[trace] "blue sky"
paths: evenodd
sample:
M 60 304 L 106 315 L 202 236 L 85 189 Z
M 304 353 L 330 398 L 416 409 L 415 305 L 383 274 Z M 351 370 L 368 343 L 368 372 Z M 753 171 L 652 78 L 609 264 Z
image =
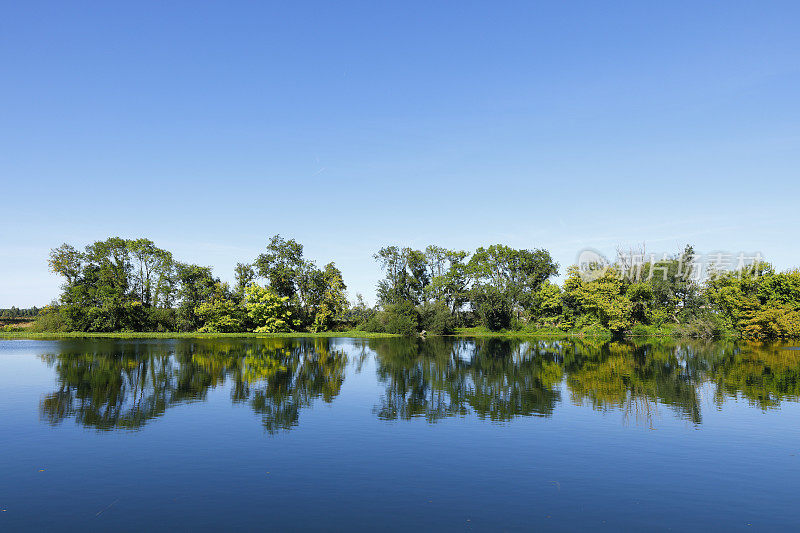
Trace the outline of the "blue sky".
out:
M 273 233 L 296 238 L 320 265 L 333 260 L 343 271 L 351 296 L 360 291 L 372 302 L 380 272 L 370 255 L 390 242 L 419 247 L 432 243 L 463 250 L 498 242 L 521 248 L 547 247 L 564 269 L 585 246 L 612 253 L 616 246 L 645 241 L 650 252 L 676 251 L 689 241 L 700 251 L 760 252 L 780 268 L 800 265 L 797 198 L 800 190 L 800 2 L 280 2 L 4 2 L 0 24 L 0 173 L 3 221 L 0 230 L 0 307 L 42 305 L 57 296 L 60 281 L 46 270 L 48 250 L 66 241 L 80 247 L 111 235 L 149 237 L 184 261 L 213 266 L 217 275 L 230 281 L 235 262 L 253 260 Z

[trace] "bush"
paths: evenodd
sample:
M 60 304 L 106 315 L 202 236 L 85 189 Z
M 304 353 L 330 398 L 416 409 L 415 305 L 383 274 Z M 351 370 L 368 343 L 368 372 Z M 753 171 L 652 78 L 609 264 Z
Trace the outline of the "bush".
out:
M 612 336 L 612 332 L 607 328 L 597 323 L 583 327 L 580 331 L 580 335 L 593 336 Z
M 376 312 L 371 314 L 368 318 L 357 326 L 357 330 L 374 333 L 384 333 L 386 332 L 384 328 L 385 318 L 384 319 L 385 312 Z
M 420 329 L 432 334 L 439 335 L 448 335 L 455 332 L 456 322 L 447 305 L 442 302 L 435 302 L 433 303 L 426 303 L 418 307 Z
M 419 328 L 419 316 L 415 307 L 409 302 L 402 302 L 388 306 L 383 314 L 384 323 L 383 326 L 385 332 L 395 334 L 406 336 L 414 336 L 418 334 Z
M 745 338 L 760 339 L 795 338 L 800 337 L 800 311 L 788 306 L 781 307 L 765 307 L 758 310 L 753 317 L 748 320 L 743 321 L 741 325 L 742 334 Z
M 59 309 L 54 307 L 45 307 L 36 317 L 33 324 L 29 330 L 33 332 L 60 332 L 69 331 L 63 317 Z
M 631 329 L 630 334 L 633 336 L 647 336 L 651 334 L 650 328 L 643 324 L 637 322 Z
M 151 308 L 147 310 L 148 314 L 148 321 L 149 329 L 161 332 L 176 331 L 177 325 L 177 318 L 175 310 L 166 308 Z
M 679 325 L 673 330 L 673 335 L 677 337 L 684 337 L 702 339 L 715 339 L 721 337 L 724 333 L 724 325 L 722 319 L 716 315 L 711 313 L 707 313 L 691 319 L 687 322 Z

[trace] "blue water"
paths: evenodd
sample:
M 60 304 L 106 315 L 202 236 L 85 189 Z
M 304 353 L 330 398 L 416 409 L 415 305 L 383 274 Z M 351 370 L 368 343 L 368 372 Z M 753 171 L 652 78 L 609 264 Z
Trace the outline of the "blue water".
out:
M 256 339 L 123 341 L 98 339 L 53 341 L 0 340 L 0 530 L 409 530 L 708 530 L 789 531 L 800 527 L 800 352 L 782 347 L 730 343 L 608 343 L 588 341 L 341 339 Z

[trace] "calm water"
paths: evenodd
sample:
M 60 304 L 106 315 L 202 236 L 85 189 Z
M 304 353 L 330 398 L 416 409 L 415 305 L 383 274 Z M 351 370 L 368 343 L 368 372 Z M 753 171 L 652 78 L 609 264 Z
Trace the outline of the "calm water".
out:
M 125 341 L 99 340 L 0 341 L 0 529 L 231 530 L 377 529 L 472 530 L 798 530 L 800 524 L 800 350 L 724 342 L 644 344 L 563 341 L 346 339 L 182 340 Z

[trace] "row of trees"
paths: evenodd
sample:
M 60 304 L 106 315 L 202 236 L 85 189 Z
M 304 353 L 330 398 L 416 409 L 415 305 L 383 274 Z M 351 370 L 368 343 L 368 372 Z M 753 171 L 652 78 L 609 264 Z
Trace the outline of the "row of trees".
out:
M 422 331 L 438 334 L 449 334 L 459 327 L 482 326 L 491 331 L 521 329 L 644 335 L 668 330 L 680 335 L 710 337 L 733 331 L 750 338 L 800 337 L 800 271 L 777 272 L 767 263 L 754 264 L 736 272 L 721 272 L 700 283 L 692 273 L 695 252 L 690 245 L 673 257 L 633 266 L 621 254 L 612 265 L 569 266 L 562 286 L 551 282 L 559 267 L 546 249 L 516 249 L 500 244 L 479 248 L 473 252 L 429 246 L 423 250 L 389 245 L 373 255 L 385 274 L 377 285 L 377 305 L 369 308 L 358 294 L 355 304 L 349 304 L 342 274 L 333 262 L 321 267 L 304 257 L 302 244 L 276 235 L 251 263 L 237 263 L 233 287 L 214 276 L 210 267 L 182 263 L 147 239 L 128 240 L 115 237 L 89 245 L 82 252 L 67 244 L 52 250 L 49 266 L 66 280 L 60 302 L 39 316 L 36 327 L 42 330 L 109 331 L 172 331 L 237 332 L 323 331 L 350 327 L 366 331 L 414 335 Z
M 342 274 L 332 262 L 321 269 L 303 257 L 303 247 L 295 241 L 274 236 L 264 252 L 251 264 L 238 264 L 235 273 L 236 282 L 234 287 L 214 276 L 211 268 L 176 261 L 170 252 L 157 247 L 148 239 L 127 240 L 115 237 L 89 245 L 82 252 L 67 243 L 51 251 L 49 262 L 51 269 L 66 279 L 59 303 L 47 309 L 38 326 L 42 330 L 99 331 L 130 331 L 277 332 L 297 329 L 319 331 L 334 327 L 348 306 Z
M 478 249 L 472 254 L 430 246 L 423 251 L 390 246 L 375 255 L 387 275 L 377 286 L 381 310 L 364 323 L 367 330 L 409 334 L 419 328 L 438 333 L 447 333 L 457 326 L 482 325 L 490 330 L 517 329 L 644 335 L 669 331 L 678 336 L 714 337 L 735 332 L 746 338 L 787 338 L 800 336 L 800 270 L 777 272 L 767 263 L 755 263 L 736 271 L 713 271 L 706 281 L 699 281 L 695 271 L 697 258 L 691 245 L 672 257 L 649 263 L 632 264 L 622 252 L 613 264 L 594 264 L 569 267 L 562 287 L 551 282 L 558 268 L 546 250 L 517 250 L 501 245 Z
M 0 319 L 35 318 L 39 313 L 40 309 L 35 306 L 31 308 L 18 308 L 14 306 L 10 308 L 4 309 L 0 309 Z
M 499 244 L 479 248 L 472 254 L 459 250 L 449 250 L 436 246 L 428 246 L 424 251 L 388 245 L 373 256 L 386 274 L 377 287 L 378 304 L 382 312 L 376 313 L 365 322 L 367 330 L 406 334 L 422 329 L 435 333 L 450 333 L 457 325 L 469 325 L 477 321 L 493 331 L 511 327 L 513 319 L 521 319 L 526 310 L 531 308 L 534 297 L 548 279 L 558 273 L 558 266 L 546 250 L 518 250 Z

